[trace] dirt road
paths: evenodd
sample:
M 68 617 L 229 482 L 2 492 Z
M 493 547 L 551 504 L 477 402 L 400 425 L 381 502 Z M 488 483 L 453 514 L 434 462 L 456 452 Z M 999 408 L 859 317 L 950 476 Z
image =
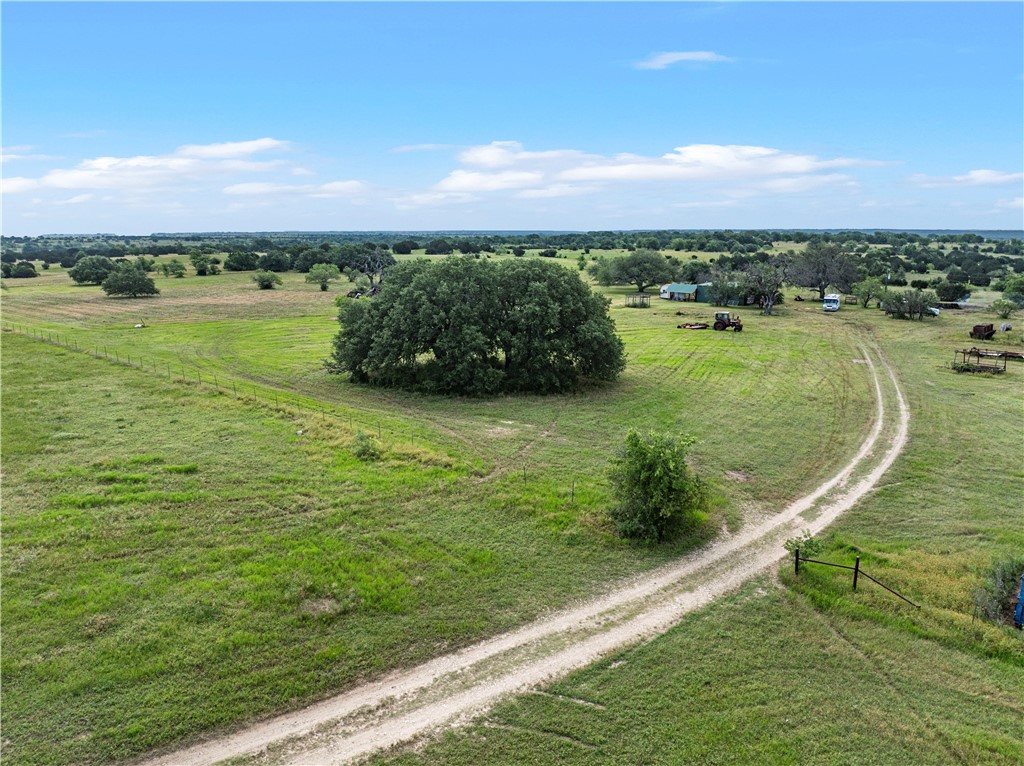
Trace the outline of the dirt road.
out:
M 687 612 L 697 609 L 775 564 L 786 553 L 781 543 L 804 529 L 819 532 L 873 489 L 901 451 L 907 439 L 909 410 L 893 370 L 877 351 L 862 350 L 871 371 L 876 395 L 876 414 L 872 429 L 855 457 L 827 482 L 781 511 L 670 565 L 637 578 L 595 600 L 454 653 L 354 689 L 299 711 L 273 718 L 224 737 L 141 762 L 141 766 L 198 766 L 236 757 L 251 765 L 345 764 L 377 751 L 472 719 L 488 709 L 500 697 L 532 688 L 585 666 L 618 649 L 651 638 L 668 629 Z

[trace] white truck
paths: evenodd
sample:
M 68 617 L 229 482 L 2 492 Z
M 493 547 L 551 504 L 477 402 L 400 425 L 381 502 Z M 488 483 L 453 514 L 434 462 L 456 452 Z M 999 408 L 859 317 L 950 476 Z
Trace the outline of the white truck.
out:
M 824 297 L 822 309 L 825 311 L 837 311 L 840 309 L 841 301 L 840 295 L 836 294 L 829 294 Z

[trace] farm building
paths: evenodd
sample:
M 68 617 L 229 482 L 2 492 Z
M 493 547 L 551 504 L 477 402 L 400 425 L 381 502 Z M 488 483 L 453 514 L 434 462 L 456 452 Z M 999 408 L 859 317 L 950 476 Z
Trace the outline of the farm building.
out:
M 671 283 L 664 285 L 660 288 L 660 298 L 668 300 L 673 300 L 691 302 L 701 302 L 705 303 L 709 302 L 708 289 L 712 284 L 708 281 L 707 283 L 695 284 Z

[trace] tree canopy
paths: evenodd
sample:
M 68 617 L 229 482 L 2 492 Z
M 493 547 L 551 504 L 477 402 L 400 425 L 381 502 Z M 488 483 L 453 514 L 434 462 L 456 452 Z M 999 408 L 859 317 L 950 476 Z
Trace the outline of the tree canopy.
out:
M 625 366 L 623 346 L 607 313 L 608 301 L 592 292 L 576 273 L 555 264 L 532 260 L 489 261 L 453 256 L 437 262 L 418 260 L 394 265 L 375 300 L 345 300 L 338 315 L 342 325 L 326 367 L 334 373 L 350 373 L 354 381 L 428 392 L 479 396 L 503 392 L 553 393 L 571 390 L 588 380 L 613 380 Z
M 69 269 L 68 274 L 77 284 L 100 284 L 118 267 L 110 258 L 103 256 L 87 256 L 78 260 L 73 267 Z
M 121 263 L 115 270 L 110 273 L 102 283 L 101 288 L 108 296 L 117 297 L 129 297 L 133 298 L 156 295 L 160 292 L 153 281 L 142 269 L 131 263 Z
M 671 281 L 674 276 L 674 269 L 672 265 L 661 253 L 649 248 L 641 248 L 613 262 L 613 271 L 617 282 L 637 285 L 638 292 L 642 293 L 649 287 Z
M 819 290 L 819 299 L 823 299 L 830 285 L 843 292 L 849 292 L 853 285 L 860 277 L 855 256 L 845 250 L 838 244 L 819 241 L 811 241 L 806 249 L 795 258 L 789 270 L 789 279 L 796 285 Z
M 341 273 L 336 265 L 329 263 L 319 263 L 312 266 L 306 276 L 305 281 L 308 283 L 314 283 L 319 284 L 321 291 L 328 291 L 329 281 L 340 279 Z

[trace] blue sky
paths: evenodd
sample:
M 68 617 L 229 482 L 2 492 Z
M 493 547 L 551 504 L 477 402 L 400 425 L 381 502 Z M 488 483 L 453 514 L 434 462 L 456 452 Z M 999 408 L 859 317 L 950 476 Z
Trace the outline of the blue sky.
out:
M 944 228 L 1017 229 L 1024 227 L 1024 3 L 796 3 L 79 3 L 3 2 L 2 7 L 3 234 L 258 230 L 770 228 Z

